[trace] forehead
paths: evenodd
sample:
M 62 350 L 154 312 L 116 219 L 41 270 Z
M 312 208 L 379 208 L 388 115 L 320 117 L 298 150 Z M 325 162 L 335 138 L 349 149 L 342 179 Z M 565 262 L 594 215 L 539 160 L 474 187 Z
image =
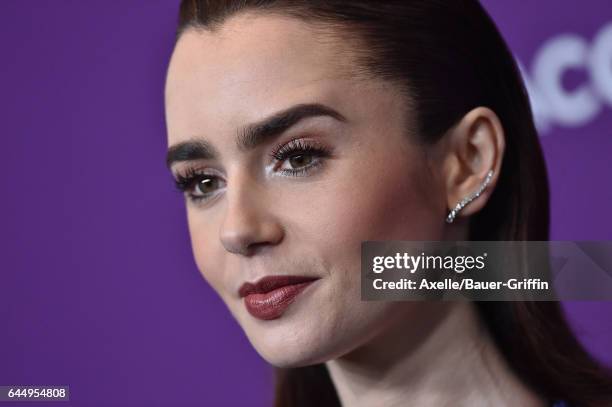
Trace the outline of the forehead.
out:
M 215 31 L 189 29 L 181 37 L 177 43 L 169 65 L 166 86 L 166 112 L 169 129 L 169 137 L 179 141 L 181 137 L 193 136 L 192 132 L 208 130 L 201 126 L 213 127 L 215 131 L 234 129 L 295 103 L 336 102 L 360 81 L 353 75 L 350 46 L 325 32 L 299 20 L 287 17 L 244 14 L 229 19 Z

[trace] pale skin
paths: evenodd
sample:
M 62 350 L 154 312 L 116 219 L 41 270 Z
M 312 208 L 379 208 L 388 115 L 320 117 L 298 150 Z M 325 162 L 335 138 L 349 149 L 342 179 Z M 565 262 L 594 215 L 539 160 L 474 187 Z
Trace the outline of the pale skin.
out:
M 363 240 L 427 240 L 466 239 L 468 217 L 484 207 L 496 185 L 504 149 L 504 131 L 494 112 L 482 106 L 470 111 L 436 145 L 425 147 L 411 140 L 407 100 L 391 83 L 372 78 L 365 79 L 351 73 L 351 45 L 330 39 L 309 25 L 288 17 L 245 14 L 232 17 L 214 31 L 188 29 L 178 41 L 170 63 L 166 86 L 166 115 L 169 147 L 192 140 L 204 140 L 217 151 L 216 157 L 173 162 L 170 168 L 175 176 L 191 169 L 208 176 L 206 191 L 198 185 L 187 193 L 206 198 L 200 202 L 185 201 L 193 254 L 200 272 L 218 293 L 259 354 L 272 365 L 286 368 L 326 362 L 343 406 L 449 405 L 456 406 L 539 406 L 545 404 L 513 375 L 477 319 L 472 303 L 360 302 L 360 245 Z M 263 321 L 250 316 L 237 292 L 243 282 L 254 282 L 265 275 L 304 275 L 318 277 L 278 319 Z M 308 116 L 274 137 L 247 151 L 236 146 L 236 135 L 242 129 L 295 106 L 306 104 L 325 106 L 340 114 Z M 279 160 L 269 155 L 279 147 L 297 143 L 324 147 L 328 155 Z M 496 173 L 488 189 L 460 213 L 452 225 L 444 223 L 445 214 L 462 198 L 477 189 L 491 168 Z M 299 176 L 287 171 L 302 168 Z

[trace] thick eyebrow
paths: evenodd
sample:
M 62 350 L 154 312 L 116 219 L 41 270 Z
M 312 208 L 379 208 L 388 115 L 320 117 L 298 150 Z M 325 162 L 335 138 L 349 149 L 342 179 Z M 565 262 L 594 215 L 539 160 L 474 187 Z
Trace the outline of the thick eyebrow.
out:
M 258 146 L 280 135 L 299 122 L 304 119 L 320 116 L 328 116 L 342 122 L 346 122 L 346 118 L 335 110 L 327 106 L 315 103 L 316 104 L 299 104 L 276 113 L 271 116 L 260 121 L 246 126 L 238 132 L 236 139 L 236 146 L 239 151 L 244 152 L 254 149 Z M 169 148 L 166 157 L 166 164 L 169 169 L 176 162 L 204 159 L 216 159 L 219 155 L 215 148 L 208 142 L 202 139 L 195 139 L 179 143 Z

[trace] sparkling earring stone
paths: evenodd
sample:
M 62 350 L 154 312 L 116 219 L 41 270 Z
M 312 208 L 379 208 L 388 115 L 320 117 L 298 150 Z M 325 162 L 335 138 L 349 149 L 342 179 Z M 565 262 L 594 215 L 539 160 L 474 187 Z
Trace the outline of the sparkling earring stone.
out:
M 487 174 L 484 181 L 476 191 L 459 201 L 453 209 L 449 213 L 446 218 L 446 223 L 452 223 L 459 212 L 460 211 L 473 200 L 479 197 L 486 188 L 490 182 L 493 176 L 494 172 L 492 169 Z

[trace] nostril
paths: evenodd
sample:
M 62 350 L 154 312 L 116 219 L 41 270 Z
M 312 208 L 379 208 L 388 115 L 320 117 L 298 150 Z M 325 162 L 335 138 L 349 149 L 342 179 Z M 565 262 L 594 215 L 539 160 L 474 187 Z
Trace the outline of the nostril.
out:
M 257 205 L 244 194 L 241 199 L 228 200 L 228 207 L 219 232 L 219 237 L 223 245 L 227 251 L 237 254 L 246 255 L 253 255 L 262 252 L 268 246 L 273 246 L 283 239 L 283 230 L 278 219 L 263 205 Z
M 271 248 L 271 244 L 268 242 L 261 242 L 259 243 L 254 243 L 250 245 L 246 248 L 247 254 L 249 256 L 251 256 L 259 254 L 263 254 L 263 253 Z
M 259 227 L 250 229 L 241 233 L 236 233 L 226 234 L 221 236 L 221 241 L 226 250 L 233 253 L 247 256 L 251 256 L 262 253 L 279 244 L 284 239 L 284 233 L 282 228 L 276 222 L 260 223 Z

